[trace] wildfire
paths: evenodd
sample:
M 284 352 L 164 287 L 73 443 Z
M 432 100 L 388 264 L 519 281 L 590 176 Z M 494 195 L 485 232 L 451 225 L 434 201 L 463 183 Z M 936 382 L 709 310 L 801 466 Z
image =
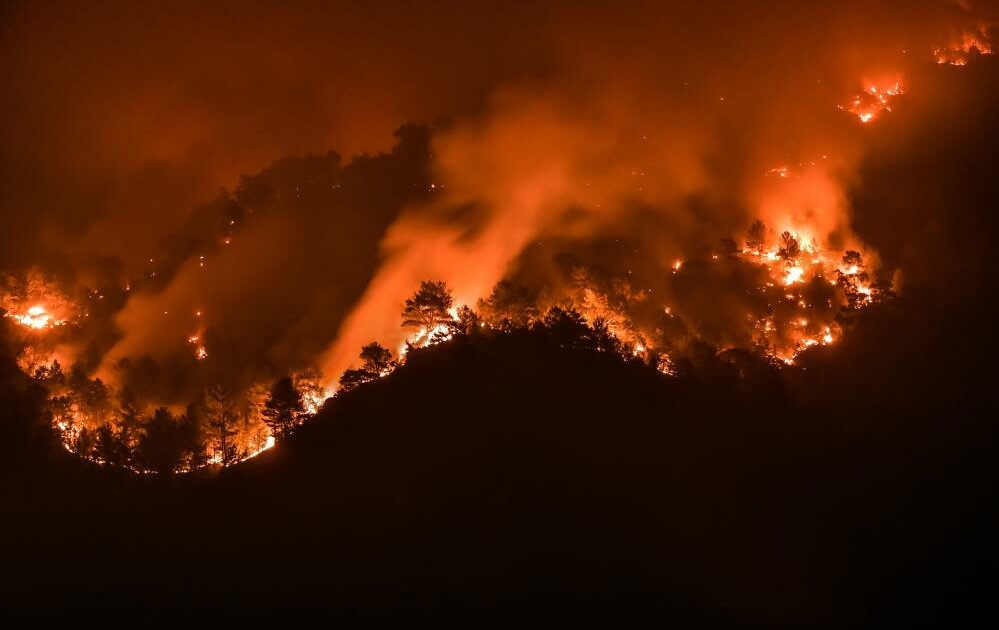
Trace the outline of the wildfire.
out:
M 23 326 L 37 330 L 41 330 L 64 325 L 65 321 L 56 319 L 48 312 L 44 306 L 38 305 L 30 307 L 24 314 L 10 316 L 18 323 Z
M 208 354 L 206 346 L 202 344 L 200 335 L 193 335 L 187 339 L 187 342 L 192 345 L 196 346 L 195 353 L 195 358 L 200 361 L 207 358 Z
M 892 112 L 891 101 L 896 97 L 905 93 L 899 80 L 886 86 L 871 84 L 866 87 L 863 92 L 855 96 L 847 106 L 838 106 L 841 110 L 846 111 L 856 116 L 861 123 L 866 124 L 876 119 L 883 112 Z
M 245 461 L 249 459 L 253 458 L 259 455 L 265 451 L 270 449 L 274 447 L 276 442 L 274 436 L 268 435 L 265 440 L 262 446 L 256 450 L 250 453 L 239 461 Z
M 964 32 L 945 47 L 939 47 L 933 51 L 938 64 L 946 64 L 958 66 L 965 66 L 973 55 L 992 55 L 994 51 L 990 41 L 988 25 L 981 24 L 976 30 Z
M 783 281 L 785 286 L 789 286 L 793 284 L 801 282 L 804 275 L 804 270 L 798 266 L 794 266 L 787 269 L 787 271 Z
M 417 347 L 423 347 L 451 340 L 453 335 L 447 324 L 439 324 L 431 328 L 421 327 L 406 339 L 398 348 L 398 353 L 400 357 L 405 356 L 410 346 Z

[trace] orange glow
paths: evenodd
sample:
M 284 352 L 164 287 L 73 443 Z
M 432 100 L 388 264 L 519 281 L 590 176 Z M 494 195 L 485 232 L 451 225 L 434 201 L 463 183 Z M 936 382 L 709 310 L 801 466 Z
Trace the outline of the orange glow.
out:
M 794 266 L 789 268 L 788 267 L 784 280 L 784 284 L 787 286 L 797 283 L 802 282 L 802 278 L 804 274 L 804 270 L 800 267 Z
M 988 25 L 982 24 L 974 31 L 967 31 L 954 38 L 948 46 L 939 47 L 934 50 L 934 55 L 937 63 L 958 66 L 965 66 L 974 55 L 993 55 L 994 50 L 989 38 Z
M 265 440 L 264 444 L 257 450 L 253 451 L 241 460 L 239 461 L 245 461 L 255 457 L 267 450 L 268 450 L 274 447 L 276 442 L 274 436 L 268 435 Z
M 891 100 L 905 93 L 900 81 L 896 80 L 892 83 L 882 84 L 871 83 L 859 94 L 854 97 L 847 106 L 839 106 L 839 108 L 856 116 L 861 123 L 866 124 L 876 119 L 884 112 L 892 112 Z
M 207 348 L 201 342 L 201 337 L 197 335 L 187 338 L 187 343 L 196 346 L 195 353 L 195 359 L 200 361 L 208 358 Z

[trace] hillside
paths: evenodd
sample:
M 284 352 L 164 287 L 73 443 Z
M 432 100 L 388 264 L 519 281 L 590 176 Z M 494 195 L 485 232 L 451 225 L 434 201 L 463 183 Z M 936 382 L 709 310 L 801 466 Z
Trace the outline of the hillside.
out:
M 476 609 L 525 605 L 611 609 L 625 603 L 666 613 L 742 621 L 835 620 L 905 604 L 910 613 L 915 593 L 934 592 L 924 605 L 974 601 L 979 560 L 959 553 L 978 543 L 986 525 L 972 517 L 988 495 L 986 426 L 970 417 L 944 420 L 936 415 L 954 393 L 942 381 L 934 389 L 913 387 L 919 369 L 900 348 L 878 348 L 881 387 L 884 397 L 859 407 L 844 374 L 833 369 L 837 357 L 820 357 L 794 378 L 744 357 L 713 363 L 677 380 L 603 354 L 564 350 L 526 334 L 499 338 L 470 337 L 418 352 L 396 373 L 329 402 L 318 418 L 272 450 L 218 475 L 203 477 L 140 477 L 96 469 L 68 458 L 43 475 L 23 469 L 14 511 L 48 517 L 26 529 L 15 525 L 7 534 L 20 580 L 4 594 L 82 606 L 112 602 L 231 607 L 240 601 L 257 601 L 262 606 L 301 604 L 341 607 L 422 609 L 442 605 Z M 915 396 L 894 414 L 884 414 L 902 380 Z M 862 337 L 843 353 L 872 351 Z M 839 405 L 829 405 L 819 391 L 838 391 Z

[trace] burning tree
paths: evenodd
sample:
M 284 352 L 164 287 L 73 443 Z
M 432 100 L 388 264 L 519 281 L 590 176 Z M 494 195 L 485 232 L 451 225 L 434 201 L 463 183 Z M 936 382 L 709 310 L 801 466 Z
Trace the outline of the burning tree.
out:
M 483 324 L 479 315 L 472 309 L 467 306 L 463 305 L 456 309 L 456 320 L 450 325 L 451 329 L 454 334 L 470 334 L 477 330 Z
M 274 434 L 280 437 L 286 437 L 296 425 L 305 410 L 302 395 L 296 387 L 291 377 L 286 376 L 277 380 L 271 388 L 269 397 L 262 411 L 264 421 Z
M 410 298 L 406 300 L 402 314 L 404 327 L 425 329 L 430 335 L 438 326 L 444 326 L 451 322 L 453 318 L 449 312 L 453 307 L 454 299 L 445 281 L 423 281 L 418 291 Z
M 347 369 L 339 380 L 340 390 L 349 391 L 364 383 L 371 381 L 381 376 L 387 375 L 395 366 L 391 351 L 376 342 L 371 342 L 363 347 L 360 356 L 362 364 L 360 369 Z
M 488 298 L 480 301 L 480 309 L 485 317 L 494 327 L 503 328 L 523 327 L 528 325 L 538 317 L 537 300 L 537 294 L 525 287 L 503 280 L 496 284 Z
M 238 450 L 235 439 L 237 433 L 236 426 L 236 416 L 234 403 L 225 390 L 220 386 L 215 386 L 208 391 L 206 404 L 208 423 L 211 430 L 214 452 L 213 461 L 225 467 L 235 463 L 239 460 Z
M 132 458 L 131 450 L 121 430 L 116 430 L 112 424 L 106 423 L 96 429 L 94 442 L 93 457 L 100 463 L 122 468 L 130 466 Z
M 797 259 L 801 252 L 801 247 L 797 238 L 788 231 L 784 231 L 781 236 L 780 243 L 777 254 L 780 259 L 786 262 L 791 262 Z
M 541 328 L 555 343 L 564 348 L 577 348 L 587 345 L 585 341 L 589 335 L 590 330 L 584 317 L 576 310 L 570 307 L 553 306 L 545 314 L 540 323 Z

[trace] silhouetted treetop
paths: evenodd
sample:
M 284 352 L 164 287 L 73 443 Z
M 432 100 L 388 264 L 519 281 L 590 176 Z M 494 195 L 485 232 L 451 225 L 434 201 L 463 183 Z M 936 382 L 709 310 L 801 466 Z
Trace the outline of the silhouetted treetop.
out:
M 423 281 L 415 294 L 406 300 L 402 314 L 403 318 L 402 327 L 416 328 L 425 327 L 428 331 L 439 325 L 447 324 L 453 320 L 449 312 L 454 303 L 450 290 L 444 281 Z
M 282 437 L 288 435 L 297 423 L 305 410 L 301 394 L 296 387 L 291 377 L 286 376 L 277 380 L 273 385 L 270 391 L 269 397 L 262 412 L 266 424 L 270 427 L 273 434 Z
M 790 232 L 786 231 L 782 233 L 779 248 L 777 253 L 778 257 L 787 262 L 794 261 L 800 254 L 800 242 Z

